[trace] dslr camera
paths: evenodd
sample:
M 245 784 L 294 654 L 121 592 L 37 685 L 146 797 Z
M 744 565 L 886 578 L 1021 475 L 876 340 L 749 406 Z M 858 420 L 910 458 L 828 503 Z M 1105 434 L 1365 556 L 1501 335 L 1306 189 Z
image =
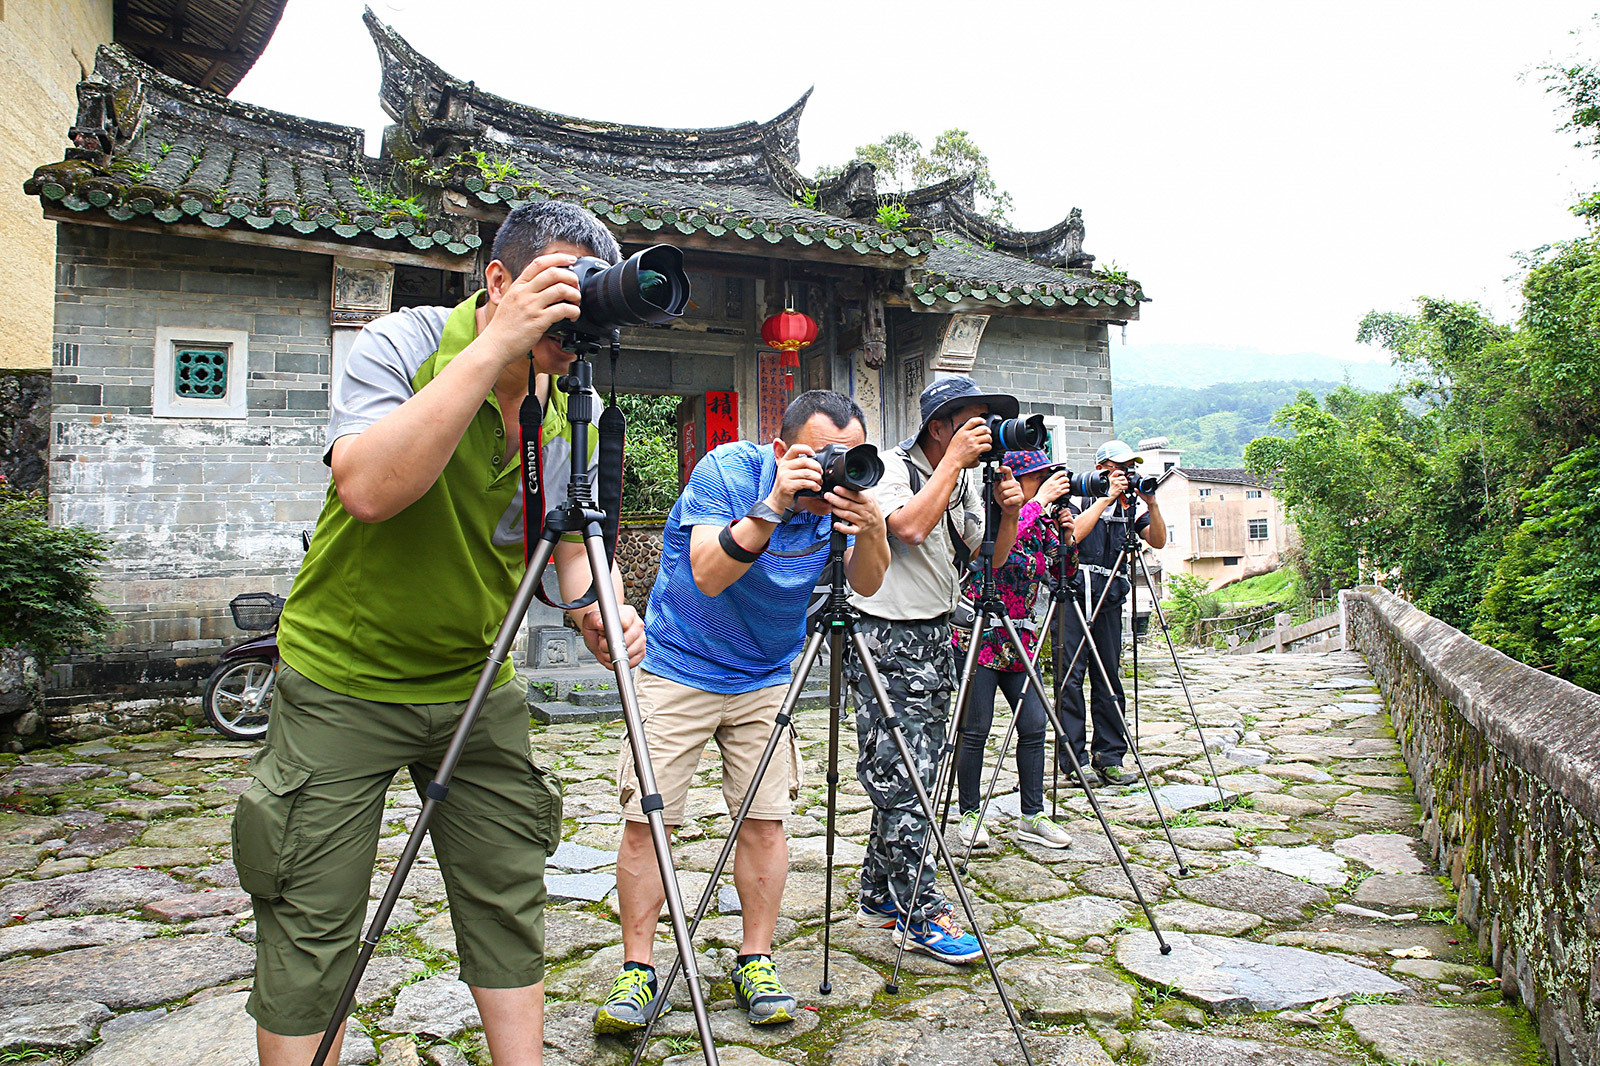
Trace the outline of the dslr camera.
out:
M 837 442 L 826 446 L 813 457 L 822 466 L 822 485 L 820 490 L 802 490 L 796 493 L 797 497 L 820 496 L 839 487 L 858 491 L 869 489 L 876 485 L 884 473 L 884 465 L 874 445 L 866 443 L 851 448 Z
M 614 265 L 593 256 L 580 257 L 570 268 L 578 277 L 580 296 L 580 317 L 564 327 L 564 344 L 571 349 L 584 342 L 592 345 L 604 338 L 611 338 L 621 327 L 667 323 L 683 315 L 690 298 L 690 281 L 683 267 L 683 252 L 672 245 L 660 244 L 645 249 Z
M 1042 449 L 1047 441 L 1047 432 L 1044 421 L 1044 416 L 1036 414 L 1017 418 L 1005 418 L 996 414 L 988 414 L 985 418 L 992 437 L 991 449 L 980 458 L 983 463 L 997 463 L 1003 461 L 1006 452 Z
M 1072 476 L 1070 494 L 1087 498 L 1096 498 L 1108 495 L 1110 491 L 1110 471 L 1100 470 L 1093 470 Z M 1122 471 L 1127 475 L 1129 491 L 1150 495 L 1155 492 L 1159 479 L 1153 475 L 1139 476 L 1136 470 L 1128 467 L 1121 467 Z

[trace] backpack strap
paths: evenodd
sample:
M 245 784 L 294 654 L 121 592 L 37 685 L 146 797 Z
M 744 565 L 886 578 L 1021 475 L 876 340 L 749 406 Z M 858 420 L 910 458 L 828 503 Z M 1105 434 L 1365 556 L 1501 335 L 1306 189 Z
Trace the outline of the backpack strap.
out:
M 958 574 L 964 578 L 967 574 L 971 556 L 971 550 L 959 533 L 951 516 L 947 500 L 944 510 L 944 520 L 954 553 L 953 563 Z M 902 452 L 901 456 L 907 467 L 909 486 L 913 494 L 920 492 L 924 483 L 923 475 L 909 456 Z

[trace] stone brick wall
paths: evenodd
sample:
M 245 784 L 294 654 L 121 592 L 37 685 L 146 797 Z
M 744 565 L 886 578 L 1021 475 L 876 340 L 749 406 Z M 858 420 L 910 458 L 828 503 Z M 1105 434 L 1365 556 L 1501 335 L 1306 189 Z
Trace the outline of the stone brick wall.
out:
M 320 458 L 327 415 L 331 348 L 329 319 L 331 260 L 325 256 L 62 223 L 58 245 L 50 491 L 53 519 L 102 530 L 113 542 L 99 592 L 119 622 L 107 652 L 57 667 L 50 681 L 57 692 L 110 692 L 165 683 L 186 686 L 207 673 L 218 649 L 245 636 L 233 626 L 226 604 L 246 590 L 286 593 L 303 554 L 298 531 L 314 526 L 329 478 Z M 158 326 L 239 330 L 248 332 L 248 417 L 243 419 L 155 418 L 151 410 Z
M 1347 647 L 1360 648 L 1379 683 L 1411 771 L 1423 813 L 1423 839 L 1459 890 L 1458 918 L 1478 933 L 1480 948 L 1490 955 L 1506 995 L 1518 997 L 1537 1018 L 1541 1039 L 1554 1064 L 1600 1064 L 1600 759 L 1600 697 L 1517 662 L 1417 610 L 1381 588 L 1343 592 Z
M 1035 319 L 997 317 L 990 320 L 982 337 L 972 375 L 981 387 L 1018 396 L 1024 414 L 1037 413 L 1062 417 L 1066 423 L 1068 459 L 1076 469 L 1091 465 L 1095 448 L 1112 434 L 1112 409 L 1109 347 L 1105 326 Z
M 649 594 L 657 576 L 663 544 L 663 527 L 659 522 L 643 523 L 626 522 L 619 532 L 616 560 L 623 578 L 627 600 L 642 616 L 645 612 Z
M 48 482 L 47 473 L 49 442 L 51 379 L 48 370 L 0 370 L 0 475 L 14 486 L 27 491 L 46 491 Z

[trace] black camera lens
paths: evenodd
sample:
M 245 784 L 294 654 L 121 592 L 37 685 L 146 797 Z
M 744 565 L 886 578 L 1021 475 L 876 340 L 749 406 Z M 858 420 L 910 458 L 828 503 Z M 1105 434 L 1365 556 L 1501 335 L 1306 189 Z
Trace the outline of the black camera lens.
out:
M 609 264 L 595 257 L 582 257 L 571 268 L 579 280 L 581 316 L 569 327 L 573 332 L 593 336 L 604 336 L 621 327 L 670 322 L 683 314 L 690 298 L 690 282 L 684 269 L 682 251 L 670 245 L 656 245 L 634 254 L 619 264 Z
M 1070 483 L 1070 494 L 1087 498 L 1097 498 L 1107 495 L 1109 491 L 1109 472 L 1100 470 L 1092 470 L 1072 475 Z
M 1008 451 L 1036 450 L 1044 447 L 1048 438 L 1043 416 L 1038 414 L 1010 419 L 991 414 L 987 416 L 987 424 L 992 436 L 991 451 L 984 456 L 985 461 L 1000 462 Z
M 814 457 L 822 467 L 822 487 L 820 491 L 802 490 L 796 496 L 817 496 L 840 487 L 862 492 L 876 485 L 884 473 L 884 465 L 874 445 L 864 444 L 848 448 L 836 443 L 827 446 Z

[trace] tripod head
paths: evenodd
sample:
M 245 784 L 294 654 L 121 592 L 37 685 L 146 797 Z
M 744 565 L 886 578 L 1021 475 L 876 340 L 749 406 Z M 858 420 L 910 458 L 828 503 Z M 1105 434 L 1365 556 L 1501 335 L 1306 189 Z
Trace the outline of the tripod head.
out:
M 829 585 L 826 595 L 811 613 L 813 625 L 822 626 L 846 626 L 856 618 L 856 611 L 849 602 L 850 593 L 844 566 L 844 555 L 847 539 L 846 534 L 835 529 L 830 534 L 829 553 L 825 568 Z

